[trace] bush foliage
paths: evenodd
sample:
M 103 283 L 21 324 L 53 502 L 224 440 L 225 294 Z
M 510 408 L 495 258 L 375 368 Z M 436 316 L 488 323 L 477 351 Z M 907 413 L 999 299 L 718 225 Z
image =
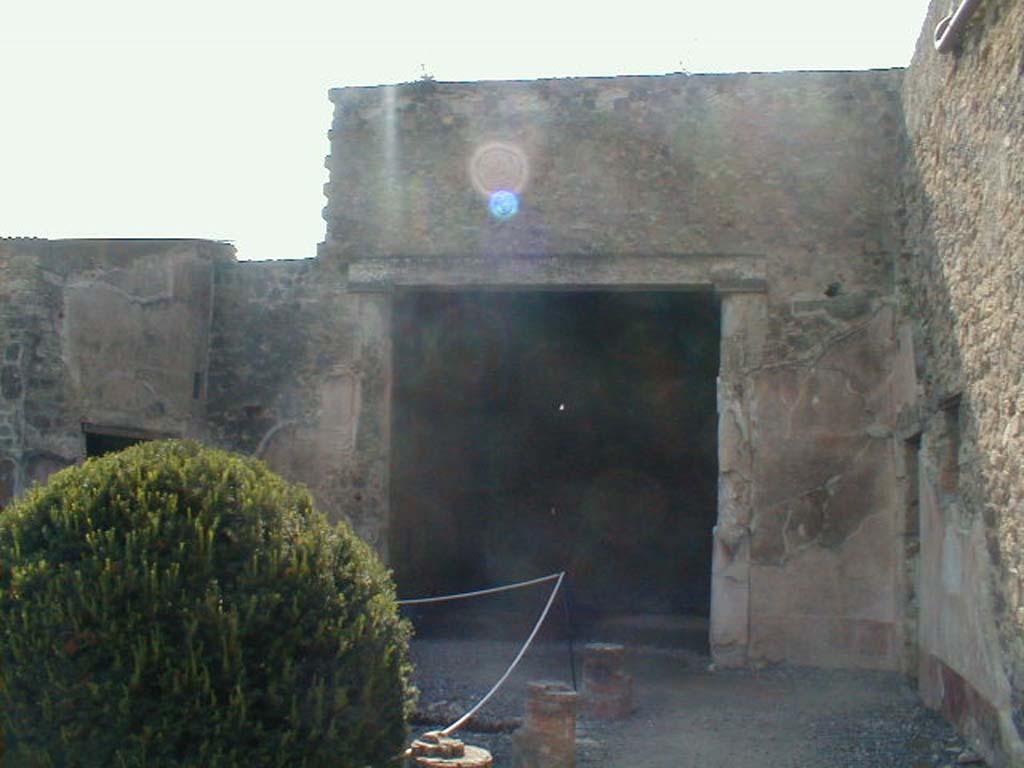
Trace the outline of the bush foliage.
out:
M 402 750 L 411 692 L 408 682 L 408 625 L 398 618 L 390 577 L 373 554 L 346 525 L 332 526 L 314 509 L 308 492 L 283 481 L 258 462 L 185 442 L 147 443 L 65 470 L 0 514 L 0 674 L 9 765 L 98 766 L 382 766 Z

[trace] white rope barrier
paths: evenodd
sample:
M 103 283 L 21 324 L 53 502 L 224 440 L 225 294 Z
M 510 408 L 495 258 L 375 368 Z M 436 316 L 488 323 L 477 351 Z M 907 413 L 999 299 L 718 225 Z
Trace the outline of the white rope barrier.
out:
M 488 593 L 518 586 L 524 586 L 554 579 L 557 581 L 540 616 L 522 647 L 506 671 L 501 677 L 480 701 L 461 717 L 441 731 L 442 735 L 449 736 L 473 717 L 475 713 L 481 709 L 500 688 L 514 670 L 527 651 L 546 618 L 548 614 L 565 576 L 565 571 L 556 574 L 516 585 L 482 591 L 482 593 Z M 448 600 L 457 598 L 452 596 L 447 596 Z M 470 596 L 477 593 L 468 593 L 464 596 Z
M 398 605 L 416 605 L 445 602 L 497 593 L 530 586 L 562 578 L 564 572 L 520 582 L 479 590 L 469 592 L 421 598 L 398 600 Z

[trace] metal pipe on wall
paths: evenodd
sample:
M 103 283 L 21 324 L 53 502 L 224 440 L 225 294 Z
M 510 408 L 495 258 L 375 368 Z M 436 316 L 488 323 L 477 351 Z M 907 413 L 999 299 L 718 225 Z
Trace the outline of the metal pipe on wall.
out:
M 956 44 L 969 18 L 981 3 L 981 0 L 962 0 L 957 8 L 938 23 L 935 29 L 934 38 L 935 49 L 940 53 L 946 53 L 952 50 Z

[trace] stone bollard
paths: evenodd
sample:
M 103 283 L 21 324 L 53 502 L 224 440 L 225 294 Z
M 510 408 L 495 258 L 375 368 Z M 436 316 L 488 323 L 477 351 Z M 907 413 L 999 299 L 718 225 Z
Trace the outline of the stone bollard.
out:
M 625 648 L 621 644 L 593 643 L 585 646 L 583 661 L 583 712 L 594 718 L 607 720 L 622 719 L 631 714 L 636 708 L 634 679 L 624 671 L 625 659 Z
M 460 740 L 443 735 L 437 730 L 425 734 L 413 742 L 408 752 L 408 765 L 412 768 L 492 768 L 493 762 L 491 754 L 486 750 L 465 744 Z
M 575 768 L 576 715 L 579 695 L 563 684 L 547 682 L 531 682 L 529 690 L 524 727 L 515 733 L 514 739 L 516 768 Z

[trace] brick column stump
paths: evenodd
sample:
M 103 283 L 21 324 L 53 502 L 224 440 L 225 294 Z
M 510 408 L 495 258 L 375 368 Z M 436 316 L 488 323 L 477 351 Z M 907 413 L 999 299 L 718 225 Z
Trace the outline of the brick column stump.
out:
M 610 720 L 623 719 L 636 710 L 635 681 L 624 669 L 625 663 L 625 649 L 623 645 L 606 643 L 592 643 L 585 646 L 583 661 L 583 712 L 594 719 Z
M 411 768 L 492 768 L 493 762 L 491 754 L 486 750 L 465 744 L 460 740 L 443 735 L 438 731 L 431 731 L 415 740 L 409 750 L 407 765 Z
M 531 682 L 529 686 L 529 697 L 527 701 L 524 726 L 514 736 L 516 768 L 575 768 L 576 715 L 578 704 L 578 694 L 562 683 L 542 682 Z

